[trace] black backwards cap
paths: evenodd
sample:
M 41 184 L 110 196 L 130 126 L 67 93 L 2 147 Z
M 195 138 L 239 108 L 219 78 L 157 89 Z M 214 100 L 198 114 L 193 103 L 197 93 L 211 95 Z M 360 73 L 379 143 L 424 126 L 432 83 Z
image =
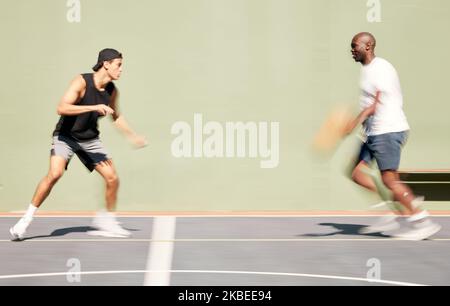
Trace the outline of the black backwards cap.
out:
M 103 67 L 103 63 L 106 61 L 110 61 L 118 58 L 122 58 L 122 53 L 114 49 L 108 48 L 107 49 L 103 49 L 101 52 L 100 50 L 97 63 L 93 68 L 93 70 L 96 72 L 101 68 Z

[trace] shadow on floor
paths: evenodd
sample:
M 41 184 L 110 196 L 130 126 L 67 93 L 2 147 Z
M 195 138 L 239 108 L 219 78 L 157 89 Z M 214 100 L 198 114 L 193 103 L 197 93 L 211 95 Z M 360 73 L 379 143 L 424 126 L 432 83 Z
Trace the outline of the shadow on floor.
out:
M 392 236 L 385 235 L 381 233 L 367 234 L 363 234 L 359 231 L 368 226 L 362 225 L 350 224 L 328 223 L 320 223 L 319 226 L 325 226 L 334 228 L 336 231 L 329 233 L 314 233 L 298 235 L 304 237 L 326 237 L 338 235 L 364 236 L 375 237 L 389 238 Z
M 75 227 L 63 228 L 55 230 L 51 233 L 48 235 L 42 235 L 24 238 L 22 241 L 37 239 L 44 238 L 50 238 L 66 236 L 66 235 L 74 233 L 87 233 L 91 231 L 97 231 L 97 229 L 93 227 L 89 226 L 81 226 L 79 227 Z M 133 232 L 138 231 L 137 229 L 126 229 L 129 231 Z

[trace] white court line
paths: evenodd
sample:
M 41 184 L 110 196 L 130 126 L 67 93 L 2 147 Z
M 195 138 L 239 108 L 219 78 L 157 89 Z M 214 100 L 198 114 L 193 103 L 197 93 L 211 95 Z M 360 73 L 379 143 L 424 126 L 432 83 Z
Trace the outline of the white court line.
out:
M 149 248 L 149 253 L 147 261 L 146 270 L 151 272 L 145 274 L 144 286 L 170 286 L 170 271 L 172 267 L 173 250 L 174 248 L 176 225 L 176 217 L 156 217 L 153 222 L 152 237 Z M 163 271 L 159 273 L 151 271 Z
M 91 242 L 95 243 L 99 242 L 122 243 L 137 243 L 141 242 L 150 243 L 161 243 L 165 244 L 176 243 L 203 242 L 237 242 L 235 243 L 244 242 L 378 242 L 376 243 L 385 242 L 421 242 L 419 241 L 414 241 L 397 238 L 318 238 L 278 239 L 257 238 L 239 239 L 222 239 L 207 238 L 203 239 L 131 239 L 32 239 L 21 242 L 14 242 L 10 240 L 0 240 L 0 243 L 45 243 L 50 242 L 54 243 L 75 242 Z M 445 242 L 450 241 L 450 238 L 437 238 L 426 240 L 432 242 Z
M 0 276 L 0 280 L 10 279 L 29 278 L 64 276 L 71 275 L 69 276 L 84 275 L 100 275 L 123 274 L 139 274 L 143 273 L 148 274 L 165 274 L 176 273 L 199 274 L 230 274 L 253 275 L 281 276 L 290 277 L 301 277 L 310 278 L 329 279 L 349 281 L 353 281 L 391 285 L 404 286 L 426 286 L 426 285 L 414 283 L 385 280 L 381 280 L 362 278 L 327 275 L 312 274 L 290 273 L 268 272 L 238 271 L 231 271 L 185 270 L 130 270 L 126 271 L 102 271 L 80 272 L 45 273 L 37 274 L 6 275 Z

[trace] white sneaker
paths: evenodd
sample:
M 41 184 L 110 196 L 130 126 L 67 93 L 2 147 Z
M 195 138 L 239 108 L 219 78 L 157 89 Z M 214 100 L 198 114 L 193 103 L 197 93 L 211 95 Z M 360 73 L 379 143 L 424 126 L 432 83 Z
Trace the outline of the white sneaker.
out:
M 93 221 L 93 225 L 98 231 L 94 231 L 88 232 L 89 235 L 98 236 L 109 237 L 126 238 L 131 236 L 131 233 L 120 226 L 120 224 L 112 213 L 99 213 Z
M 9 231 L 12 237 L 11 241 L 22 241 L 26 233 L 27 229 L 31 223 L 33 219 L 28 219 L 22 218 L 12 227 L 11 227 Z
M 425 240 L 429 238 L 434 235 L 440 231 L 442 227 L 438 224 L 428 219 L 421 222 L 417 222 L 412 225 L 412 228 L 404 232 L 396 234 L 394 237 L 399 239 L 416 241 Z
M 359 231 L 360 234 L 372 234 L 396 230 L 400 228 L 400 224 L 397 220 L 398 216 L 394 214 L 389 214 L 379 218 L 375 223 L 375 224 L 365 227 L 361 228 Z

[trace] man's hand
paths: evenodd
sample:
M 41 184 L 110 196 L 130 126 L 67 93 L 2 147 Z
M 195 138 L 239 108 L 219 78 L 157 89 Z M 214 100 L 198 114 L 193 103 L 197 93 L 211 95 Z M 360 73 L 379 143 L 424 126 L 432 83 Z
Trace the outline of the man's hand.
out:
M 381 92 L 378 91 L 375 98 L 374 102 L 368 107 L 361 112 L 355 119 L 349 121 L 347 125 L 344 128 L 343 132 L 346 136 L 347 135 L 351 134 L 356 127 L 361 124 L 371 116 L 375 115 L 378 105 L 380 102 L 380 98 Z
M 97 104 L 99 105 L 95 105 L 95 110 L 99 115 L 103 116 L 110 115 L 114 114 L 114 110 L 108 106 L 107 106 L 103 104 Z
M 147 146 L 148 144 L 148 142 L 145 137 L 138 135 L 137 136 L 136 134 L 129 137 L 129 141 L 134 145 L 136 149 L 140 149 Z

